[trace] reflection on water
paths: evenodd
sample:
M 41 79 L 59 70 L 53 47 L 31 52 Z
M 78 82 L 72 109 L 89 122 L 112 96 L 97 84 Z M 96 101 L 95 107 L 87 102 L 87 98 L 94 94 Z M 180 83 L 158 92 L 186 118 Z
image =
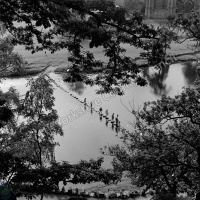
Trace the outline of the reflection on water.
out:
M 72 91 L 78 94 L 78 95 L 82 95 L 84 91 L 86 88 L 86 86 L 81 82 L 75 82 L 73 83 L 67 83 L 68 88 Z
M 149 86 L 153 89 L 152 91 L 156 96 L 169 95 L 174 86 L 175 89 L 175 84 L 173 87 L 169 87 L 169 85 L 166 80 L 167 80 L 169 73 L 170 66 L 169 66 L 166 65 L 159 69 L 148 68 L 144 70 L 144 76 L 147 78 Z M 188 62 L 183 64 L 182 65 L 182 71 L 181 73 L 177 71 L 176 71 L 174 75 L 175 75 L 177 80 L 175 81 L 179 82 L 182 78 L 184 79 L 184 83 L 182 86 L 188 85 L 192 85 L 196 79 L 197 77 L 196 69 L 197 67 L 197 63 L 195 62 Z M 171 68 L 175 66 L 173 65 L 172 65 Z M 170 76 L 171 78 L 172 74 L 170 74 Z
M 169 71 L 169 65 L 166 65 L 156 70 L 155 69 L 153 73 L 150 73 L 150 68 L 144 70 L 144 76 L 147 78 L 149 86 L 153 89 L 153 93 L 156 95 L 160 96 L 165 94 L 165 95 L 169 94 L 170 90 L 170 88 L 167 88 L 167 86 L 165 82 L 167 78 Z
M 196 79 L 197 78 L 196 67 L 197 69 L 197 64 L 194 62 L 187 62 L 189 63 L 184 63 L 183 66 L 182 71 L 183 69 L 183 74 L 185 78 L 186 84 L 188 85 L 192 85 Z
M 169 65 L 166 65 L 159 69 L 146 68 L 143 72 L 143 75 L 147 78 L 149 86 L 153 89 L 153 93 L 158 96 L 165 95 L 163 94 L 167 95 L 170 91 L 171 88 L 167 88 L 165 81 L 168 75 L 169 69 L 170 68 Z M 73 83 L 67 83 L 68 88 L 72 91 L 78 94 L 78 95 L 82 95 L 86 87 L 82 82 L 75 82 Z M 189 68 L 188 69 L 189 71 L 190 66 L 184 65 Z M 191 72 L 191 76 L 193 75 Z M 190 82 L 190 83 L 191 84 L 193 81 Z

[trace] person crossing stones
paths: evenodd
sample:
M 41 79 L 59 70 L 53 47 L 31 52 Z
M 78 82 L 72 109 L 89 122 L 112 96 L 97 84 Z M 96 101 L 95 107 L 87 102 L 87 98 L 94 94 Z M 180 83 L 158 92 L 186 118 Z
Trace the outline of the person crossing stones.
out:
M 118 119 L 118 126 L 120 129 L 120 121 Z
M 109 115 L 108 110 L 108 108 L 105 112 L 106 116 L 107 119 L 108 117 L 108 113 Z
M 85 106 L 87 103 L 86 102 L 86 98 L 84 98 L 84 102 Z
M 102 112 L 103 110 L 101 106 L 99 109 L 99 114 L 103 115 L 102 114 Z
M 113 113 L 111 118 L 114 123 L 114 113 Z
M 93 108 L 93 103 L 91 101 L 90 105 L 92 111 Z
M 118 113 L 116 119 L 115 117 L 116 126 L 118 126 L 119 119 L 118 118 Z

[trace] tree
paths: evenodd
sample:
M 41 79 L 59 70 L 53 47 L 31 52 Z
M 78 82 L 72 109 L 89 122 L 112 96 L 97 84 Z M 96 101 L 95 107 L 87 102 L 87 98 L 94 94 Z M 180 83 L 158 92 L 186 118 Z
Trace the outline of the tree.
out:
M 41 194 L 41 188 L 43 188 L 43 192 L 48 193 L 56 192 L 59 187 L 59 183 L 61 182 L 65 185 L 70 182 L 74 184 L 82 183 L 101 182 L 107 184 L 115 182 L 119 180 L 119 177 L 111 170 L 106 170 L 101 167 L 102 161 L 103 163 L 103 158 L 99 158 L 95 160 L 85 161 L 81 161 L 78 163 L 73 165 L 66 162 L 59 163 L 55 162 L 50 165 L 51 166 L 40 168 L 35 168 L 23 170 L 18 169 L 18 173 L 12 178 L 13 187 L 18 186 L 18 190 L 20 187 L 20 191 L 24 194 L 33 194 L 31 195 Z M 43 198 L 41 195 L 41 199 Z
M 19 74 L 23 75 L 25 69 L 25 65 L 27 64 L 19 54 L 13 52 L 14 46 L 12 43 L 12 37 L 9 35 L 6 36 L 6 30 L 5 26 L 1 23 L 0 24 L 0 64 L 0 70 L 1 76 L 0 74 L 1 79 L 3 77 L 9 76 L 11 74 Z
M 24 69 L 26 63 L 19 54 L 13 52 L 13 48 L 14 48 L 13 44 L 11 42 L 11 38 L 9 35 L 5 36 L 6 32 L 6 30 L 5 26 L 1 23 L 0 24 L 0 74 L 1 72 L 0 77 L 1 79 L 11 73 L 22 73 Z M 14 111 L 10 108 L 12 104 L 16 104 L 15 105 L 19 104 L 18 99 L 18 95 L 15 89 L 14 88 L 10 88 L 8 92 L 2 93 L 4 92 L 0 91 L 0 128 L 1 128 L 7 123 L 11 120 L 14 115 Z
M 16 106 L 20 105 L 19 104 L 19 100 L 18 97 L 19 97 L 17 92 L 14 88 L 10 88 L 7 92 L 3 93 L 5 92 L 0 91 L 0 128 L 3 128 L 8 122 L 12 120 L 13 116 L 14 116 L 15 110 L 15 109 L 11 107 Z
M 168 75 L 169 70 L 170 66 L 165 64 L 166 65 L 161 66 L 159 70 L 152 74 L 149 73 L 149 68 L 148 68 L 144 70 L 144 74 L 148 81 L 149 86 L 152 87 L 154 94 L 160 96 L 164 94 L 168 94 L 168 93 L 170 89 L 166 88 L 166 85 L 164 81 L 165 81 Z
M 167 191 L 174 195 L 174 199 L 179 192 L 186 192 L 190 190 L 197 191 L 200 189 L 200 139 L 199 135 L 200 125 L 199 119 L 200 105 L 200 89 L 189 88 L 185 88 L 181 94 L 176 96 L 173 98 L 164 96 L 159 100 L 145 103 L 143 109 L 139 111 L 132 110 L 132 112 L 135 116 L 134 132 L 125 132 L 120 136 L 123 141 L 124 145 L 122 146 L 117 145 L 109 148 L 108 153 L 114 156 L 113 165 L 115 170 L 119 170 L 119 172 L 127 171 L 128 175 L 136 185 L 154 189 L 159 193 Z
M 176 32 L 176 37 L 173 39 L 178 43 L 182 43 L 186 41 L 187 40 L 191 41 L 190 49 L 191 48 L 196 48 L 199 46 L 200 38 L 199 29 L 200 31 L 200 23 L 199 18 L 200 14 L 199 11 L 194 11 L 190 13 L 186 15 L 187 14 L 179 14 L 178 16 L 170 15 L 168 18 L 170 25 L 173 29 L 174 32 Z M 181 31 L 181 35 L 180 33 Z
M 29 181 L 33 180 L 31 173 L 36 177 L 41 175 L 46 169 L 45 167 L 49 165 L 50 163 L 55 161 L 54 154 L 54 148 L 57 144 L 54 140 L 55 134 L 63 135 L 62 129 L 58 122 L 58 116 L 56 111 L 54 108 L 53 86 L 51 85 L 50 80 L 42 76 L 38 77 L 40 78 L 35 79 L 31 79 L 27 85 L 30 86 L 30 90 L 26 94 L 25 99 L 21 102 L 21 106 L 19 108 L 19 114 L 21 117 L 22 123 L 18 123 L 14 126 L 13 131 L 14 132 L 13 141 L 17 141 L 12 145 L 13 154 L 18 157 L 26 157 L 26 162 L 29 161 L 32 167 L 28 166 L 27 173 L 32 177 Z M 45 189 L 45 182 L 40 182 L 44 185 L 36 184 L 40 189 L 41 198 L 42 200 Z M 18 171 L 18 177 L 21 172 Z M 24 169 L 23 174 L 25 175 Z M 27 179 L 27 176 L 24 177 Z
M 115 7 L 114 2 L 105 0 L 95 1 L 97 5 L 92 5 L 88 1 L 54 0 L 47 1 L 41 0 L 35 1 L 31 0 L 27 2 L 22 0 L 14 1 L 9 1 L 1 0 L 0 19 L 4 24 L 7 30 L 13 36 L 12 41 L 12 45 L 21 44 L 26 46 L 26 49 L 31 50 L 33 53 L 37 51 L 46 49 L 54 52 L 63 48 L 67 48 L 73 55 L 68 59 L 71 63 L 71 69 L 65 81 L 81 81 L 90 85 L 96 84 L 101 87 L 99 93 L 111 91 L 122 95 L 122 92 L 119 85 L 128 84 L 133 80 L 139 85 L 143 86 L 147 83 L 140 73 L 143 69 L 137 66 L 134 59 L 125 55 L 126 50 L 122 48 L 122 44 L 128 44 L 136 48 L 142 48 L 141 57 L 146 58 L 151 66 L 165 60 L 166 51 L 171 41 L 166 35 L 166 31 L 161 28 L 156 29 L 144 23 L 143 18 L 138 12 L 134 13 L 128 21 L 125 16 L 125 11 L 123 8 Z M 108 59 L 108 63 L 96 60 L 91 52 L 84 51 L 81 46 L 81 41 L 87 38 L 90 40 L 90 48 L 103 46 L 105 55 Z M 100 12 L 97 13 L 92 10 L 97 7 Z M 95 73 L 97 76 L 90 76 Z M 91 16 L 89 21 L 87 16 Z
M 40 78 L 35 79 L 31 79 L 27 85 L 30 86 L 30 90 L 26 94 L 25 98 L 21 105 L 19 112 L 21 116 L 22 116 L 24 120 L 15 130 L 19 137 L 20 135 L 23 143 L 25 141 L 30 152 L 29 156 L 35 159 L 39 166 L 43 166 L 47 160 L 51 160 L 51 155 L 54 148 L 56 144 L 54 141 L 54 137 L 56 134 L 63 135 L 62 129 L 58 122 L 58 117 L 57 112 L 54 108 L 54 104 L 53 87 L 49 79 L 43 76 L 38 77 Z M 24 141 L 23 140 L 23 136 L 25 136 Z M 27 150 L 24 151 L 27 152 Z
M 49 193 L 58 190 L 61 180 L 65 186 L 69 182 L 75 184 L 80 183 L 103 182 L 107 184 L 118 181 L 120 176 L 112 170 L 104 170 L 101 166 L 103 162 L 103 158 L 98 158 L 97 160 L 81 161 L 77 164 L 70 164 L 66 162 L 57 163 L 54 157 L 54 147 L 59 144 L 54 141 L 55 134 L 64 135 L 61 127 L 58 123 L 58 116 L 54 106 L 53 87 L 51 84 L 49 79 L 44 76 L 43 75 L 35 79 L 30 79 L 28 85 L 30 89 L 23 98 L 19 100 L 19 96 L 16 97 L 18 104 L 16 104 L 12 120 L 8 122 L 0 129 L 1 132 L 0 137 L 1 145 L 0 154 L 1 158 L 0 169 L 1 167 L 0 173 L 1 179 L 12 185 L 13 190 L 18 193 L 26 196 L 41 195 L 41 200 L 42 200 L 45 192 Z M 15 92 L 13 88 L 9 90 Z

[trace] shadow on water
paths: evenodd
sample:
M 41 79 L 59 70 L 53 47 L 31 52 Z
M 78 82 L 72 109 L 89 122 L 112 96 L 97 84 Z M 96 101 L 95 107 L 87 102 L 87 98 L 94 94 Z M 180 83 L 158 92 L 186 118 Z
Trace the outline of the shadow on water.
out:
M 157 96 L 168 95 L 171 91 L 172 88 L 168 87 L 167 83 L 166 85 L 166 80 L 168 77 L 168 75 L 170 68 L 171 67 L 166 65 L 161 68 L 156 70 L 157 69 L 149 68 L 145 69 L 143 73 L 146 78 L 147 78 L 149 85 L 153 90 L 153 94 Z M 183 76 L 184 78 L 185 85 L 193 85 L 193 84 L 197 77 L 197 74 L 196 70 L 198 65 L 196 62 L 185 62 L 187 63 L 182 63 L 182 74 L 176 75 L 179 76 Z M 177 77 L 177 81 L 179 78 L 180 77 Z
M 84 83 L 80 82 L 74 82 L 72 83 L 67 83 L 67 87 L 72 91 L 78 94 L 78 95 L 82 95 L 85 89 L 86 89 L 86 85 L 85 87 Z
M 167 79 L 170 66 L 168 65 L 167 67 L 166 65 L 161 68 L 156 70 L 155 68 L 152 73 L 152 68 L 146 68 L 143 72 L 144 76 L 147 78 L 149 85 L 153 90 L 153 93 L 158 96 L 165 95 L 163 94 L 167 94 L 170 92 L 170 88 L 167 89 L 167 85 L 165 84 L 165 80 Z M 67 87 L 72 91 L 76 93 L 81 96 L 86 89 L 86 87 L 84 83 L 80 82 L 76 82 L 72 83 L 66 83 Z M 185 67 L 188 68 L 185 70 L 189 70 L 189 66 L 188 67 L 186 63 Z M 190 65 L 192 64 L 190 63 L 187 64 Z M 189 74 L 188 72 L 185 73 Z M 192 73 L 191 76 L 193 73 L 192 71 Z M 186 74 L 185 76 L 187 76 Z
M 196 63 L 188 62 L 189 63 L 184 63 L 183 66 L 182 71 L 185 78 L 185 81 L 187 85 L 192 85 L 196 79 L 197 78 L 197 74 L 196 71 L 197 65 Z
M 167 79 L 169 71 L 170 66 L 168 65 L 166 65 L 161 68 L 152 72 L 150 72 L 151 68 L 149 68 L 145 69 L 143 73 L 146 78 L 147 78 L 149 85 L 153 90 L 153 93 L 158 96 L 165 95 L 166 95 L 170 92 L 170 88 L 167 89 L 167 84 L 166 86 L 165 80 Z
M 158 69 L 152 68 L 148 68 L 144 69 L 143 74 L 144 76 L 147 80 L 150 87 L 151 88 L 153 89 L 152 92 L 155 96 L 169 95 L 169 92 L 170 94 L 172 88 L 170 87 L 166 84 L 166 79 L 168 78 L 169 70 L 170 72 L 170 67 L 169 65 L 165 65 Z M 182 63 L 182 75 L 180 73 L 179 76 L 181 76 L 183 75 L 185 84 L 188 85 L 192 85 L 196 79 L 197 77 L 196 71 L 197 65 L 197 63 L 195 62 L 189 62 L 185 63 Z M 72 91 L 76 93 L 81 96 L 87 88 L 85 84 L 81 82 L 75 82 L 73 83 L 67 83 L 67 87 Z

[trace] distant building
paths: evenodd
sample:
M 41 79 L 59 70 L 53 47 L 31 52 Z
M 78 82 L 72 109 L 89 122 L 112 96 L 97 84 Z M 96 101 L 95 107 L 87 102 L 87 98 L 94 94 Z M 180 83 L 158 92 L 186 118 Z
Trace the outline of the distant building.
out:
M 145 0 L 115 0 L 115 4 L 120 5 L 120 6 L 125 8 L 129 13 L 132 13 L 134 11 L 139 11 L 143 13 L 144 15 L 145 7 Z
M 189 13 L 195 10 L 199 10 L 200 8 L 200 0 L 146 0 L 145 3 L 145 14 L 146 18 L 151 19 L 164 19 L 171 14 L 188 13 Z

